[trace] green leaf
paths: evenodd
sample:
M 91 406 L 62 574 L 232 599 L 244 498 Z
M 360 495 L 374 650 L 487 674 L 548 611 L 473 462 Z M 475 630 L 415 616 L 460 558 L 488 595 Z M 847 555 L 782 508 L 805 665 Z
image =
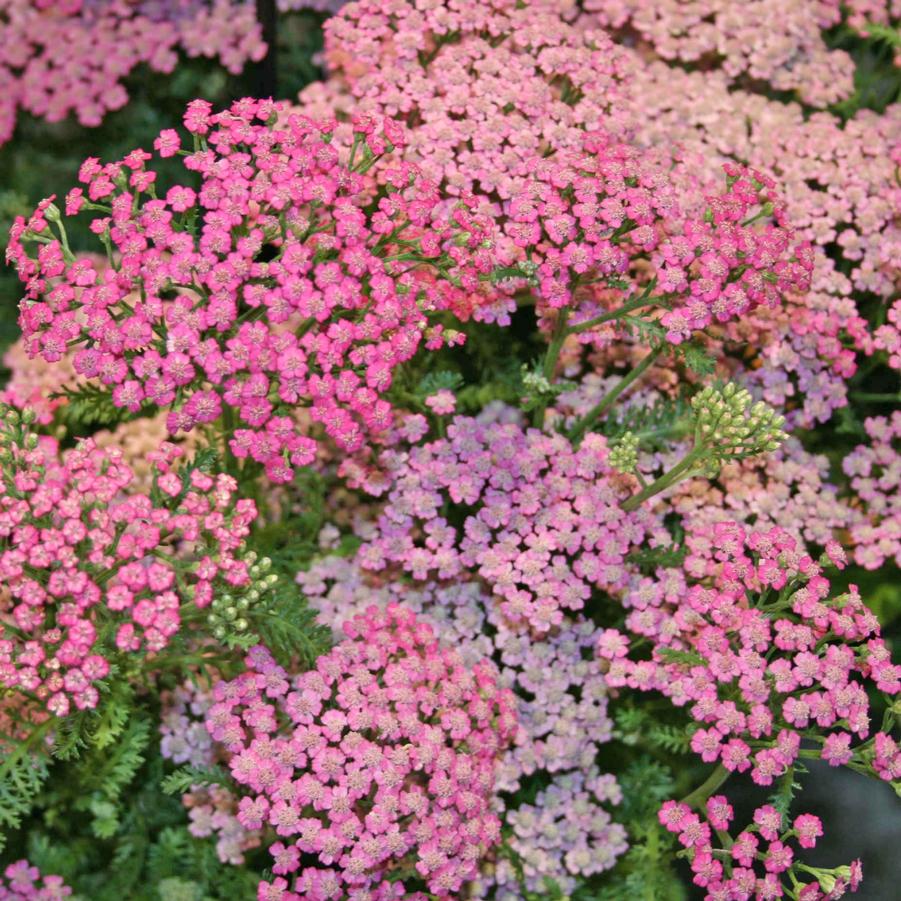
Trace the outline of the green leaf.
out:
M 664 647 L 657 650 L 657 656 L 665 663 L 679 664 L 687 666 L 704 666 L 705 660 L 701 655 L 696 652 Z
M 457 372 L 446 370 L 432 371 L 421 379 L 416 390 L 416 394 L 423 399 L 432 395 L 441 390 L 447 390 L 455 393 L 463 387 L 464 381 L 461 375 Z
M 92 383 L 86 383 L 72 387 L 65 386 L 59 391 L 51 395 L 51 399 L 61 399 L 67 401 L 59 409 L 59 416 L 67 425 L 108 426 L 115 425 L 136 417 L 128 409 L 116 407 L 113 403 L 111 392 L 105 387 Z
M 677 355 L 681 357 L 689 369 L 696 374 L 702 376 L 712 375 L 715 370 L 715 361 L 714 357 L 701 347 L 691 342 L 687 342 L 679 345 L 675 348 Z
M 220 785 L 227 784 L 229 780 L 228 774 L 219 766 L 203 767 L 184 766 L 169 774 L 162 780 L 161 789 L 167 795 L 181 794 L 190 791 L 191 787 L 197 785 Z
M 307 603 L 297 586 L 282 578 L 273 588 L 266 604 L 253 605 L 246 615 L 252 631 L 258 633 L 261 642 L 269 648 L 276 660 L 285 665 L 297 662 L 305 666 L 311 666 L 319 656 L 327 651 L 331 645 L 331 634 L 329 629 L 316 623 L 316 613 Z
M 24 743 L 8 752 L 0 765 L 0 851 L 5 843 L 5 831 L 17 829 L 31 810 L 49 776 L 49 762 L 47 756 L 31 751 Z

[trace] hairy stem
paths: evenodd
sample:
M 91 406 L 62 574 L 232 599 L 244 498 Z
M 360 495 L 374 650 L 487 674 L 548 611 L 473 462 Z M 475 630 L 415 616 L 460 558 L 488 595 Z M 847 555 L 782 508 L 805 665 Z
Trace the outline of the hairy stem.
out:
M 662 345 L 651 350 L 649 354 L 602 399 L 591 411 L 574 424 L 568 432 L 569 439 L 575 444 L 579 442 L 601 416 L 603 416 L 625 391 L 646 372 L 659 356 L 663 350 Z
M 713 793 L 724 784 L 731 774 L 722 764 L 719 764 L 702 784 L 688 795 L 681 800 L 681 803 L 691 807 L 700 808 Z
M 705 451 L 703 447 L 696 447 L 670 470 L 641 491 L 626 500 L 621 507 L 623 511 L 630 512 L 636 509 L 645 501 L 680 481 L 686 473 L 690 472 L 704 455 Z
M 564 309 L 560 312 L 543 362 L 542 373 L 547 382 L 552 384 L 558 359 L 563 345 L 570 332 L 567 327 L 569 311 Z M 543 428 L 547 402 L 542 402 L 533 413 L 533 425 L 538 428 Z

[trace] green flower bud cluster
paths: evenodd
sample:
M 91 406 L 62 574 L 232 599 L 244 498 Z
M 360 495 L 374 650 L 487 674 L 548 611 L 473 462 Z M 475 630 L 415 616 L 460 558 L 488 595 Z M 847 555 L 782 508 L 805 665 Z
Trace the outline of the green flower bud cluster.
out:
M 251 631 L 251 621 L 254 614 L 265 611 L 272 590 L 279 580 L 277 575 L 271 572 L 272 562 L 268 557 L 259 558 L 255 552 L 250 551 L 241 558 L 248 568 L 250 580 L 246 585 L 223 592 L 213 600 L 207 622 L 215 639 L 230 644 L 249 646 L 259 641 L 259 636 Z
M 627 430 L 612 446 L 609 453 L 609 463 L 613 469 L 622 473 L 634 473 L 637 467 L 639 439 L 633 432 Z
M 521 383 L 524 390 L 522 400 L 522 406 L 524 410 L 534 409 L 537 405 L 546 404 L 574 387 L 572 382 L 562 380 L 558 381 L 551 381 L 538 364 L 531 366 L 523 365 L 521 369 Z
M 692 398 L 696 444 L 704 448 L 709 461 L 718 466 L 730 460 L 738 460 L 776 450 L 786 437 L 782 429 L 785 419 L 762 401 L 754 402 L 749 392 L 732 382 L 724 385 L 706 387 Z
M 16 450 L 34 450 L 38 444 L 38 436 L 29 429 L 36 419 L 34 411 L 28 408 L 20 411 L 6 404 L 0 404 L 0 464 L 10 464 L 16 458 Z
M 553 387 L 548 379 L 541 371 L 530 369 L 525 364 L 522 368 L 522 384 L 527 390 L 530 396 L 553 395 Z

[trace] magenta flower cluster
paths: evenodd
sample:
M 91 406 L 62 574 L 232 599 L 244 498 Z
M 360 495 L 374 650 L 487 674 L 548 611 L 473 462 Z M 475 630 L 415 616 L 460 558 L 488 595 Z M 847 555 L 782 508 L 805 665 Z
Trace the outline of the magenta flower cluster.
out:
M 257 512 L 252 501 L 235 499 L 235 481 L 222 473 L 213 477 L 194 469 L 186 485 L 173 466 L 182 451 L 168 444 L 153 455 L 159 499 L 131 490 L 132 474 L 116 450 L 102 451 L 89 439 L 64 454 L 26 442 L 4 448 L 11 459 L 4 463 L 0 483 L 0 612 L 9 624 L 0 637 L 0 687 L 32 700 L 58 717 L 98 705 L 97 684 L 124 655 L 153 655 L 166 648 L 192 610 L 206 608 L 223 585 L 240 586 L 249 581 L 247 566 L 236 555 Z M 183 564 L 176 554 L 185 543 L 191 550 Z M 16 429 L 5 420 L 3 431 Z
M 758 171 L 726 165 L 727 188 L 724 194 L 706 197 L 703 213 L 697 219 L 683 212 L 662 168 L 604 134 L 586 135 L 582 155 L 560 154 L 538 165 L 527 189 L 511 201 L 505 231 L 515 245 L 525 250 L 537 270 L 538 294 L 552 309 L 572 305 L 578 284 L 617 284 L 630 273 L 635 257 L 650 256 L 656 291 L 665 298 L 672 298 L 673 308 L 661 317 L 671 343 L 681 343 L 691 332 L 747 314 L 758 306 L 777 307 L 785 294 L 805 292 L 809 286 L 812 260 L 808 246 L 794 244 L 772 180 Z M 762 213 L 775 218 L 772 224 L 755 223 Z
M 239 804 L 238 821 L 250 830 L 269 822 L 280 838 L 272 847 L 274 881 L 260 884 L 259 899 L 395 897 L 389 875 L 423 883 L 433 895 L 450 899 L 475 873 L 480 857 L 499 840 L 500 820 L 490 811 L 496 763 L 517 728 L 510 693 L 498 685 L 491 667 L 479 663 L 468 669 L 457 652 L 439 644 L 431 627 L 395 604 L 380 612 L 374 607 L 343 625 L 347 639 L 317 661 L 315 669 L 292 677 L 259 645 L 247 655 L 247 671 L 230 682 L 218 682 L 206 720 L 211 737 L 225 747 L 233 780 L 247 792 Z M 304 863 L 308 854 L 316 858 L 317 865 Z M 416 890 L 402 897 L 426 897 Z
M 459 337 L 429 317 L 447 309 L 466 319 L 481 274 L 489 268 L 483 223 L 463 200 L 449 209 L 435 187 L 406 162 L 383 172 L 383 187 L 341 161 L 328 142 L 328 128 L 295 115 L 273 126 L 276 109 L 270 102 L 244 100 L 215 115 L 204 100 L 191 103 L 184 120 L 197 148 L 184 159 L 186 170 L 201 176 L 200 190 L 177 184 L 158 199 L 155 172 L 146 167 L 151 155 L 138 149 L 116 164 L 87 159 L 79 175 L 84 186 L 67 195 L 67 216 L 90 210 L 103 212 L 89 225 L 118 260 L 102 271 L 89 259 L 76 259 L 67 251 L 65 230 L 52 237 L 60 213 L 46 201 L 28 221 L 16 220 L 8 252 L 27 288 L 19 319 L 30 352 L 54 363 L 73 345 L 75 372 L 110 388 L 115 405 L 137 413 L 145 405 L 170 407 L 169 431 L 188 430 L 224 418 L 234 425 L 229 444 L 236 457 L 260 462 L 274 482 L 290 481 L 294 467 L 311 463 L 318 445 L 296 422 L 301 406 L 345 452 L 358 450 L 370 435 L 385 431 L 392 422 L 392 407 L 385 397 L 395 368 L 412 357 L 421 345 L 434 349 Z M 403 131 L 390 121 L 357 120 L 360 160 L 370 159 L 403 142 Z M 162 157 L 180 153 L 179 135 L 168 129 L 154 143 Z M 31 241 L 40 247 L 35 259 L 25 249 Z
M 832 766 L 847 765 L 893 780 L 901 770 L 901 753 L 891 737 L 872 728 L 867 688 L 870 684 L 890 698 L 901 692 L 901 667 L 892 663 L 889 650 L 880 636 L 878 622 L 852 585 L 851 591 L 830 599 L 830 585 L 821 565 L 809 557 L 786 532 L 778 528 L 751 533 L 734 523 L 719 523 L 715 530 L 720 567 L 712 585 L 696 584 L 672 608 L 662 602 L 661 593 L 642 591 L 625 598 L 636 610 L 627 623 L 633 636 L 653 641 L 651 660 L 630 657 L 630 638 L 615 629 L 606 629 L 598 644 L 598 653 L 609 662 L 608 685 L 659 691 L 688 712 L 699 727 L 693 734 L 690 747 L 706 762 L 720 762 L 729 772 L 748 772 L 758 785 L 769 786 L 802 755 L 802 739 L 817 742 L 817 754 Z M 843 551 L 832 541 L 828 549 L 837 565 L 844 565 Z M 878 753 L 869 739 L 878 732 Z
M 767 804 L 755 809 L 751 823 L 733 838 L 729 834 L 735 811 L 724 796 L 716 795 L 707 799 L 703 817 L 683 803 L 665 802 L 659 813 L 659 820 L 668 831 L 677 835 L 679 843 L 687 852 L 695 885 L 703 888 L 705 901 L 730 901 L 737 898 L 767 901 L 788 897 L 802 901 L 832 901 L 859 887 L 863 875 L 859 859 L 849 866 L 825 870 L 805 865 L 798 860 L 790 842 L 794 841 L 801 849 L 813 849 L 823 833 L 821 820 L 812 814 L 799 814 L 790 824 L 774 806 Z
M 0 881 L 0 901 L 60 901 L 71 896 L 72 892 L 71 888 L 65 885 L 61 877 L 54 875 L 42 875 L 39 870 L 23 858 L 7 866 Z

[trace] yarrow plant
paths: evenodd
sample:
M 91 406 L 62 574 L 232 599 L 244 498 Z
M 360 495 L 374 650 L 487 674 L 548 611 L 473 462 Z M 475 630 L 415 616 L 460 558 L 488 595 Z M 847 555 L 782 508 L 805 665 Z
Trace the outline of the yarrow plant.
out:
M 615 317 L 610 314 L 593 317 L 577 308 L 577 286 L 619 287 L 630 275 L 636 258 L 650 255 L 654 284 L 663 301 L 673 298 L 673 308 L 661 317 L 669 341 L 678 345 L 693 331 L 746 314 L 759 305 L 776 306 L 787 292 L 803 292 L 809 284 L 811 258 L 806 245 L 794 245 L 771 180 L 760 172 L 726 165 L 726 193 L 707 197 L 702 220 L 695 220 L 679 207 L 677 195 L 661 167 L 644 163 L 635 151 L 602 135 L 588 135 L 583 142 L 583 155 L 558 154 L 539 165 L 528 189 L 511 202 L 506 231 L 514 245 L 526 251 L 536 279 L 538 296 L 552 309 L 575 307 L 574 331 L 580 334 Z M 625 312 L 652 304 L 655 298 L 633 287 L 623 302 Z M 754 225 L 773 216 L 773 224 Z
M 795 844 L 802 849 L 814 848 L 824 832 L 820 818 L 803 813 L 790 822 L 773 805 L 765 805 L 754 811 L 752 823 L 733 837 L 729 834 L 734 811 L 724 795 L 707 798 L 703 818 L 683 803 L 667 802 L 660 810 L 660 821 L 668 831 L 678 835 L 678 840 L 690 862 L 694 883 L 702 888 L 708 901 L 738 896 L 760 899 L 785 897 L 787 893 L 801 901 L 826 901 L 842 897 L 848 891 L 855 892 L 861 883 L 862 869 L 859 859 L 849 865 L 830 869 L 809 866 L 796 859 Z
M 845 765 L 896 780 L 901 760 L 896 744 L 884 730 L 894 723 L 888 712 L 883 730 L 871 731 L 869 699 L 862 680 L 867 680 L 890 698 L 901 692 L 901 668 L 892 663 L 875 618 L 861 600 L 856 588 L 833 598 L 821 565 L 799 550 L 794 540 L 779 528 L 749 534 L 733 523 L 722 523 L 715 529 L 719 560 L 712 586 L 694 585 L 674 610 L 645 589 L 625 600 L 637 610 L 629 621 L 635 635 L 655 641 L 651 661 L 629 658 L 629 638 L 616 630 L 606 630 L 599 643 L 599 653 L 611 662 L 607 683 L 663 692 L 679 706 L 688 705 L 692 718 L 700 725 L 690 742 L 706 763 L 719 762 L 726 772 L 749 772 L 755 783 L 768 787 L 801 757 L 819 756 L 832 766 Z M 836 546 L 828 547 L 834 563 L 845 566 L 844 553 Z M 802 749 L 802 742 L 815 742 L 815 749 Z M 864 743 L 852 749 L 854 738 Z
M 82 125 L 97 126 L 107 112 L 121 108 L 129 98 L 123 80 L 141 63 L 159 73 L 173 73 L 181 49 L 189 56 L 217 58 L 228 70 L 239 73 L 248 61 L 261 59 L 266 50 L 252 4 L 241 0 L 36 0 L 5 0 L 0 16 L 3 39 L 0 54 L 0 70 L 6 90 L 0 103 L 0 144 L 12 138 L 19 108 L 54 123 L 73 113 Z
M 302 407 L 344 451 L 354 451 L 391 424 L 391 405 L 385 397 L 395 368 L 412 357 L 421 345 L 434 349 L 461 337 L 434 318 L 444 310 L 467 319 L 479 276 L 488 266 L 485 226 L 464 200 L 448 209 L 435 188 L 407 163 L 390 169 L 382 187 L 364 174 L 375 158 L 403 142 L 403 131 L 388 120 L 359 119 L 355 143 L 357 162 L 343 165 L 329 143 L 329 128 L 295 115 L 279 125 L 274 104 L 247 100 L 215 115 L 203 100 L 190 104 L 184 124 L 194 140 L 194 152 L 185 152 L 174 129 L 161 133 L 154 145 L 162 158 L 183 154 L 186 171 L 200 176 L 200 190 L 177 184 L 158 197 L 149 154 L 138 149 L 120 162 L 103 165 L 90 158 L 79 171 L 85 189 L 75 187 L 66 200 L 66 217 L 47 199 L 29 220 L 17 219 L 7 253 L 27 287 L 21 322 L 29 351 L 52 363 L 73 346 L 75 372 L 108 387 L 115 405 L 135 413 L 147 406 L 171 408 L 167 425 L 174 434 L 221 420 L 229 450 L 236 459 L 259 461 L 272 481 L 289 482 L 294 468 L 313 461 L 317 442 L 301 431 L 293 413 Z M 89 225 L 107 249 L 111 264 L 101 272 L 91 260 L 74 258 L 68 246 L 65 220 L 82 212 L 98 212 Z
M 124 102 L 123 79 L 141 60 L 167 67 L 178 49 L 240 63 L 273 46 L 245 82 L 264 95 L 326 67 L 297 100 L 177 101 L 184 116 L 147 107 L 169 84 L 144 95 L 129 153 L 103 128 L 73 187 L 56 159 L 35 209 L 14 178 L 0 205 L 14 222 L 6 255 L 20 281 L 19 336 L 0 371 L 0 863 L 0 897 L 156 901 L 447 899 L 617 901 L 830 900 L 859 889 L 865 867 L 875 896 L 887 884 L 856 820 L 832 814 L 850 779 L 882 837 L 901 781 L 897 641 L 899 215 L 898 10 L 887 2 L 795 2 L 765 25 L 727 3 L 584 0 L 328 0 L 44 0 L 0 11 L 0 68 L 11 72 L 5 101 L 51 119 L 73 110 L 87 123 Z M 226 91 L 221 70 L 177 65 L 172 94 L 209 97 Z
M 153 455 L 156 476 L 151 494 L 129 492 L 132 474 L 117 451 L 103 452 L 90 440 L 59 456 L 54 448 L 43 447 L 28 426 L 34 416 L 6 407 L 0 408 L 0 464 L 3 473 L 0 491 L 0 568 L 3 578 L 0 685 L 59 716 L 98 706 L 99 688 L 115 663 L 120 665 L 131 655 L 156 655 L 165 649 L 182 627 L 199 618 L 225 585 L 239 592 L 253 589 L 249 565 L 241 549 L 256 512 L 252 501 L 236 500 L 234 479 L 222 473 L 214 477 L 197 469 L 183 475 L 174 465 L 182 451 L 166 443 Z M 248 629 L 247 620 L 234 625 Z M 215 637 L 225 639 L 225 629 Z
M 609 870 L 626 848 L 624 832 L 607 807 L 620 801 L 620 791 L 611 775 L 600 772 L 596 760 L 600 746 L 612 740 L 613 723 L 609 716 L 606 685 L 600 661 L 592 657 L 599 630 L 585 617 L 566 618 L 538 642 L 524 629 L 507 622 L 493 597 L 476 581 L 421 579 L 409 583 L 396 565 L 387 572 L 369 573 L 356 563 L 335 555 L 323 558 L 297 577 L 322 623 L 337 627 L 375 602 L 381 607 L 400 601 L 433 627 L 441 640 L 457 648 L 467 662 L 488 659 L 496 668 L 499 683 L 512 691 L 518 729 L 512 745 L 500 759 L 496 785 L 502 792 L 493 805 L 513 831 L 506 841 L 513 857 L 490 852 L 482 863 L 473 892 L 494 893 L 497 898 L 515 898 L 521 886 L 538 893 L 550 879 L 564 891 L 574 891 L 581 879 Z
M 206 720 L 211 737 L 225 746 L 234 780 L 247 792 L 241 800 L 237 820 L 248 829 L 271 823 L 280 839 L 271 846 L 274 881 L 260 886 L 259 898 L 324 898 L 374 892 L 376 897 L 427 897 L 412 887 L 419 881 L 438 897 L 453 897 L 473 874 L 480 855 L 498 841 L 500 823 L 487 804 L 497 757 L 511 739 L 515 725 L 509 693 L 499 687 L 491 671 L 479 663 L 468 671 L 457 652 L 440 647 L 430 627 L 395 605 L 380 613 L 375 608 L 343 625 L 347 640 L 317 661 L 315 670 L 292 677 L 260 646 L 250 651 L 247 674 L 216 686 Z M 301 855 L 314 855 L 319 865 L 303 864 Z

